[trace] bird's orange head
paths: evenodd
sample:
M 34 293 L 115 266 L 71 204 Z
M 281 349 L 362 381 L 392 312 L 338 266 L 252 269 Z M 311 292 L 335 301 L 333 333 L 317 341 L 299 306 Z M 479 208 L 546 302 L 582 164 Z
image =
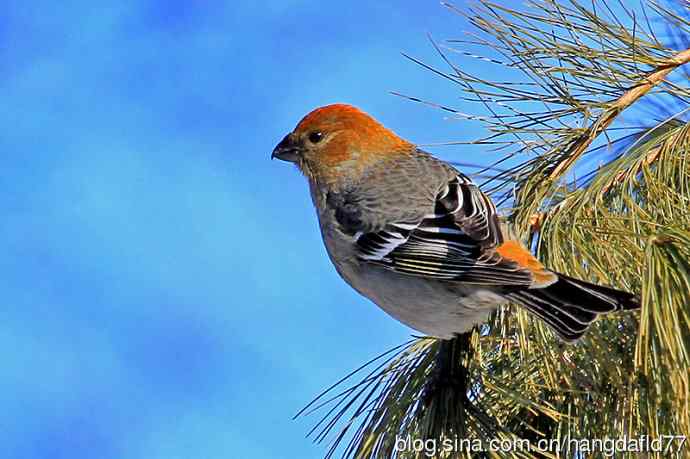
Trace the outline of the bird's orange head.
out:
M 398 136 L 366 113 L 353 106 L 345 104 L 334 104 L 318 108 L 306 115 L 297 125 L 274 149 L 272 157 L 295 163 L 310 179 L 328 183 L 344 177 L 352 177 L 362 173 L 372 163 L 396 157 L 397 155 L 410 154 L 414 146 Z

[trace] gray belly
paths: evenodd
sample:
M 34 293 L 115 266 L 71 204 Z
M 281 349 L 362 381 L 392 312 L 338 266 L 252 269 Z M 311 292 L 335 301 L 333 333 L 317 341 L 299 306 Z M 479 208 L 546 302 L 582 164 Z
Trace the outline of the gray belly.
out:
M 391 316 L 414 329 L 427 335 L 442 338 L 451 338 L 456 334 L 467 332 L 475 325 L 486 322 L 489 314 L 506 301 L 503 297 L 492 292 L 472 286 L 463 286 L 459 284 L 430 280 L 396 273 L 382 267 L 361 265 L 347 265 L 340 266 L 341 275 L 352 287 L 375 303 Z
M 362 295 L 368 298 L 394 318 L 414 329 L 427 335 L 442 338 L 451 338 L 456 334 L 468 331 L 475 325 L 485 322 L 489 314 L 506 301 L 502 296 L 476 287 L 400 274 L 372 263 L 360 261 L 353 250 L 354 242 L 352 236 L 344 234 L 337 228 L 323 224 L 320 217 L 322 234 L 329 256 L 342 278 Z

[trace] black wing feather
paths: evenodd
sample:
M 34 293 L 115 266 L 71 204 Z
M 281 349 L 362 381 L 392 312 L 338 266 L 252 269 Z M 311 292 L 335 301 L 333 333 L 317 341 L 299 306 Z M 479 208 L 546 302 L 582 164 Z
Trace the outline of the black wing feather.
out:
M 428 277 L 444 280 L 459 280 L 467 283 L 514 286 L 529 286 L 532 281 L 531 273 L 514 262 L 503 258 L 493 250 L 504 241 L 495 207 L 488 197 L 464 175 L 458 173 L 437 196 L 434 205 L 434 211 L 415 222 L 390 223 L 383 231 L 361 234 L 356 241 L 361 251 L 360 258 L 404 274 Z

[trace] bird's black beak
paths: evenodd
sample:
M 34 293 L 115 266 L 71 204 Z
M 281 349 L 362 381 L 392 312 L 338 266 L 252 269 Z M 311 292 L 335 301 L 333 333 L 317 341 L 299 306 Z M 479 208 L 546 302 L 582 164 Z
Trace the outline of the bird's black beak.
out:
M 301 155 L 301 151 L 299 147 L 295 145 L 292 134 L 287 134 L 283 139 L 274 149 L 271 156 L 271 159 L 276 158 L 284 161 L 291 162 L 297 162 Z

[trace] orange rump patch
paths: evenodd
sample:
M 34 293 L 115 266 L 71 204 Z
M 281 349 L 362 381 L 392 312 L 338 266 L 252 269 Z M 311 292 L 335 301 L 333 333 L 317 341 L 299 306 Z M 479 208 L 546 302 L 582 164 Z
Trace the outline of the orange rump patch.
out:
M 554 273 L 548 270 L 534 257 L 530 251 L 526 249 L 517 241 L 510 240 L 505 242 L 496 248 L 496 252 L 505 259 L 512 261 L 531 272 L 533 276 L 533 280 L 532 287 L 541 288 L 552 284 L 558 280 L 558 276 Z

